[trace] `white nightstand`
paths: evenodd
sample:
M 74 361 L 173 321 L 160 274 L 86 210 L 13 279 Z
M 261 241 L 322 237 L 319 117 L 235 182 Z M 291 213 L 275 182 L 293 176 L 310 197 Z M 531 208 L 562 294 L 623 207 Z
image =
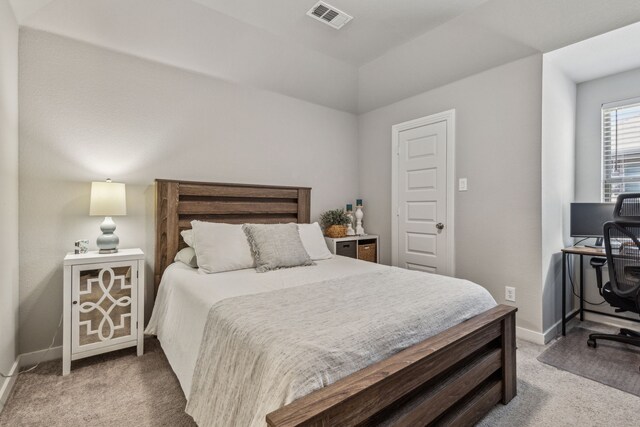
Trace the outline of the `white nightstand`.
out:
M 325 240 L 331 253 L 372 262 L 379 263 L 379 252 L 378 235 L 361 235 L 359 236 L 349 236 L 341 238 L 335 238 L 325 237 Z
M 71 361 L 136 345 L 138 357 L 143 354 L 144 284 L 144 252 L 140 249 L 120 249 L 116 254 L 99 254 L 96 250 L 83 254 L 69 254 L 64 258 L 63 347 L 63 376 L 70 373 Z

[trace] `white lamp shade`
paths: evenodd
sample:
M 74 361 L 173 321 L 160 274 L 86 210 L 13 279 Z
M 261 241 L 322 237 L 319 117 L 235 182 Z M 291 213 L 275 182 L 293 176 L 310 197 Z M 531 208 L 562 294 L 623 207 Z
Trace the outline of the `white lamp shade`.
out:
M 102 182 L 92 182 L 91 190 L 90 213 L 91 216 L 115 216 L 126 215 L 126 192 L 124 183 Z

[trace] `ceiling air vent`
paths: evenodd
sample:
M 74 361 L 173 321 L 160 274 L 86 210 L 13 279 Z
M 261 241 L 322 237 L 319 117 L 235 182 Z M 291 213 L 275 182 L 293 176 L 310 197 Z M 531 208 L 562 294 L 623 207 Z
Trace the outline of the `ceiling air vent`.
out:
M 328 25 L 336 29 L 340 29 L 353 18 L 353 17 L 326 3 L 320 1 L 307 12 L 307 15 Z

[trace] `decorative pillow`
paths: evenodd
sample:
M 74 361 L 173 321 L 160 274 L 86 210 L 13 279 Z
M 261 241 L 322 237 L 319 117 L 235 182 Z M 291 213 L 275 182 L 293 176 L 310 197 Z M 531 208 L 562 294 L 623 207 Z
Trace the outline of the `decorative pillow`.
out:
M 193 230 L 191 229 L 189 230 L 184 230 L 180 233 L 183 238 L 184 242 L 190 247 L 194 247 L 194 243 Z
M 303 266 L 314 265 L 314 263 L 306 251 L 300 238 L 297 224 L 244 224 L 243 229 L 247 236 L 256 262 L 257 272 L 264 272 L 276 269 Z
M 298 224 L 298 229 L 301 241 L 307 253 L 312 260 L 320 260 L 329 259 L 333 257 L 328 248 L 321 229 L 318 223 L 316 222 L 312 224 Z
M 255 267 L 255 263 L 252 255 L 250 246 L 241 225 L 195 221 L 191 222 L 193 231 L 195 250 L 200 271 L 204 273 L 215 273 L 227 271 L 246 269 Z
M 186 247 L 179 251 L 174 259 L 174 261 L 183 263 L 193 268 L 198 268 L 197 258 L 196 253 L 194 248 L 190 247 Z

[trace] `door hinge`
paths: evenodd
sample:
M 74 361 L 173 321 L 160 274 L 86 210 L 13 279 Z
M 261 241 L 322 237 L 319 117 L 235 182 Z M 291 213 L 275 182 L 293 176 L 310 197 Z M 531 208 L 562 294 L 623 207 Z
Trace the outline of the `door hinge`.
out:
M 136 278 L 139 278 L 139 272 L 137 269 L 136 274 Z

